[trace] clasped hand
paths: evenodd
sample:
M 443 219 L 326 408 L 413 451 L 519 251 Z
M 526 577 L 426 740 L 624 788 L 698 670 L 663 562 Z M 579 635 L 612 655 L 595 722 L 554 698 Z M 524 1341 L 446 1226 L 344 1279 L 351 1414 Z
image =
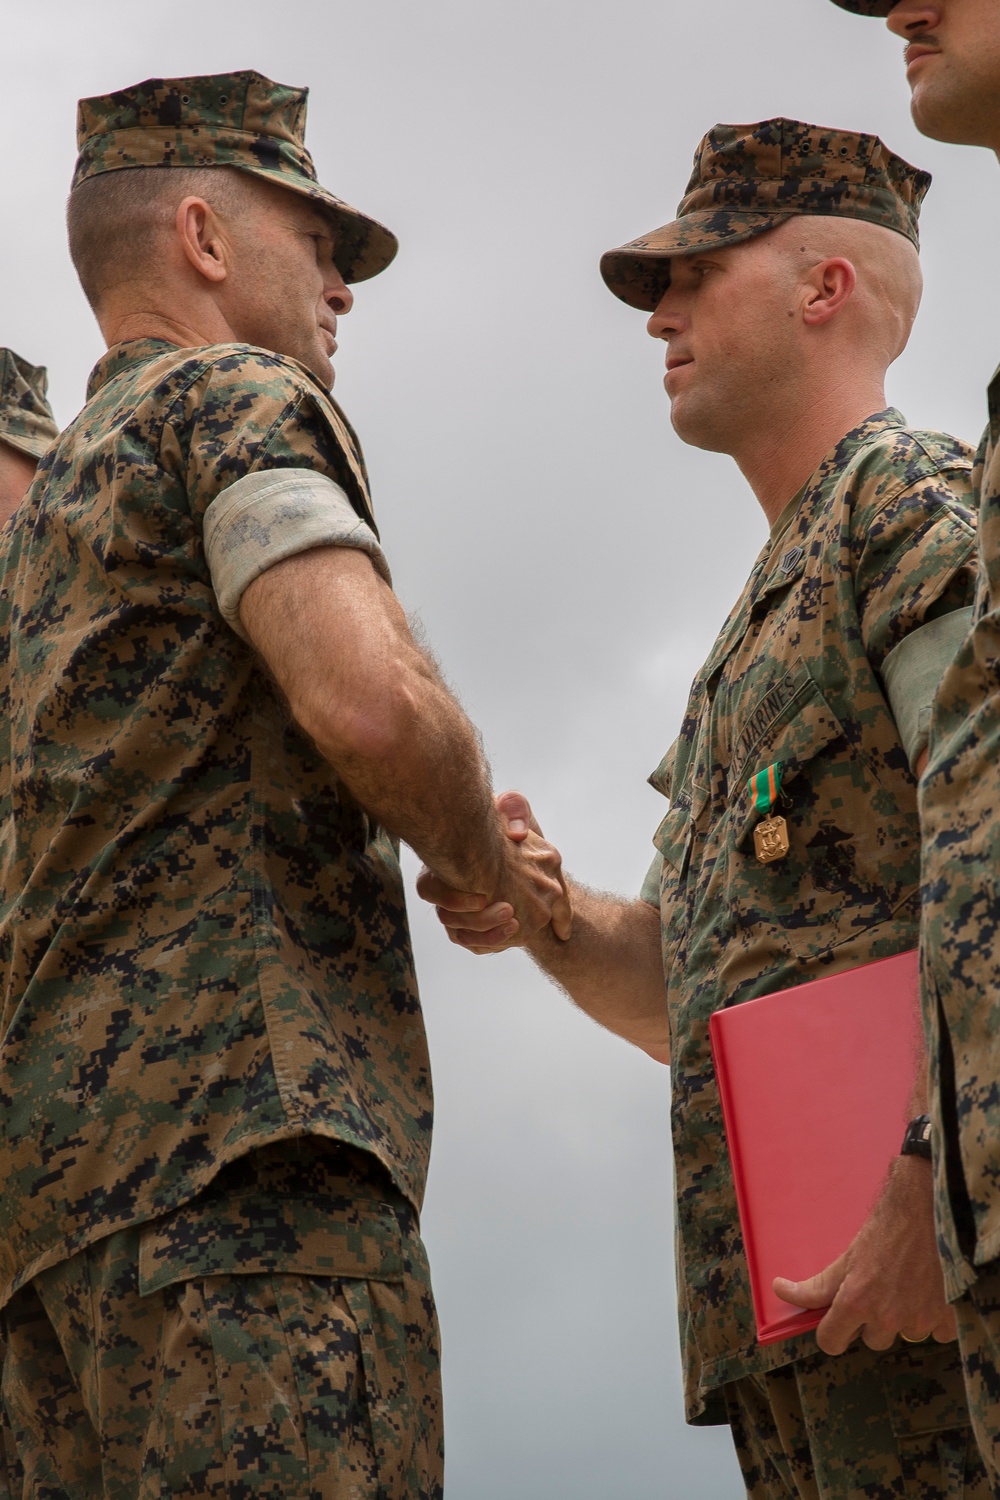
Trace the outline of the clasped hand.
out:
M 845 1253 L 818 1275 L 800 1283 L 775 1278 L 774 1291 L 782 1299 L 804 1309 L 829 1308 L 816 1331 L 817 1344 L 829 1355 L 841 1354 L 857 1336 L 872 1350 L 888 1349 L 898 1334 L 915 1343 L 931 1337 L 943 1343 L 957 1338 L 954 1313 L 946 1299 L 933 1219 L 933 1189 L 930 1163 L 913 1157 L 901 1157 L 894 1162 L 882 1197 Z
M 496 805 L 508 843 L 508 853 L 498 890 L 489 897 L 456 890 L 425 866 L 417 879 L 417 894 L 434 906 L 451 941 L 473 953 L 486 954 L 525 944 L 549 928 L 558 940 L 568 941 L 572 930 L 573 912 L 559 851 L 544 839 L 526 799 L 515 791 L 497 796 Z

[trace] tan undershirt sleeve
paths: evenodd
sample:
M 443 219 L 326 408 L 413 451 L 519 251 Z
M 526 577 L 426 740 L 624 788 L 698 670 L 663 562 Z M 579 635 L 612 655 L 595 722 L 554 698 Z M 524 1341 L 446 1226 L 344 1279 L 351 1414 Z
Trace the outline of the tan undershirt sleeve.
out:
M 657 853 L 654 858 L 641 887 L 640 899 L 659 909 L 660 905 L 660 897 L 662 862 L 662 855 Z
M 934 697 L 946 669 L 955 656 L 972 623 L 972 609 L 968 607 L 935 618 L 908 635 L 890 652 L 883 662 L 882 675 L 887 697 L 912 769 L 928 743 L 929 727 Z
M 380 575 L 391 584 L 389 567 L 375 533 L 354 510 L 345 492 L 329 478 L 312 470 L 283 468 L 250 473 L 222 491 L 207 507 L 204 524 L 204 546 L 212 581 L 222 615 L 236 633 L 246 640 L 238 609 L 244 592 L 251 582 L 278 562 L 320 546 L 346 546 L 367 552 Z

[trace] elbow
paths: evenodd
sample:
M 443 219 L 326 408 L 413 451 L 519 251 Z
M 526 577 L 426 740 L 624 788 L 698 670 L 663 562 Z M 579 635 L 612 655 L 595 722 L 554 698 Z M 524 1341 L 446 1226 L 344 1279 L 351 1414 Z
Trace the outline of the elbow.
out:
M 374 674 L 352 694 L 324 695 L 302 705 L 295 716 L 300 726 L 312 739 L 326 759 L 335 767 L 352 763 L 391 764 L 407 744 L 412 745 L 417 730 L 418 710 L 417 695 L 400 674 Z

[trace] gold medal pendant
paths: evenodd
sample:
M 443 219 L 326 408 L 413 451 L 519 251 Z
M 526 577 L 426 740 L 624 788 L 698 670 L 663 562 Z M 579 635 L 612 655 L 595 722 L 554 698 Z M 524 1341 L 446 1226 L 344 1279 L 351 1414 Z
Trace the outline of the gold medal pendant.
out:
M 785 819 L 780 816 L 767 816 L 754 828 L 754 842 L 757 860 L 762 864 L 768 864 L 784 858 L 788 854 L 790 847 L 789 837 Z

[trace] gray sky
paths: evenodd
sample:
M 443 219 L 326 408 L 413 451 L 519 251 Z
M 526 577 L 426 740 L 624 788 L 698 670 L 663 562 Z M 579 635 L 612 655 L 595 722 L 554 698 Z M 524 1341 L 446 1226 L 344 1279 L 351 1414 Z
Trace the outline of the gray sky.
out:
M 685 449 L 669 429 L 661 350 L 645 336 L 643 316 L 614 301 L 596 273 L 600 252 L 673 217 L 698 139 L 713 124 L 788 115 L 820 124 L 879 132 L 893 149 L 936 174 L 923 214 L 926 298 L 910 348 L 892 373 L 889 393 L 913 422 L 976 437 L 985 419 L 983 389 L 997 359 L 994 246 L 1000 229 L 1000 179 L 992 156 L 924 141 L 910 125 L 899 45 L 877 21 L 852 18 L 823 0 L 620 0 L 601 6 L 582 0 L 288 0 L 175 0 L 166 8 L 140 0 L 10 0 L 4 15 L 6 208 L 0 254 L 4 291 L 1 341 L 49 368 L 57 418 L 70 420 L 102 346 L 67 259 L 61 214 L 74 160 L 75 99 L 158 77 L 250 67 L 312 91 L 307 136 L 322 182 L 395 228 L 403 250 L 388 274 L 364 286 L 340 336 L 337 393 L 366 445 L 379 521 L 403 603 L 419 613 L 452 683 L 483 730 L 500 786 L 522 786 L 576 875 L 598 886 L 637 891 L 664 804 L 644 782 L 676 733 L 687 689 L 766 535 L 756 504 L 729 459 Z M 419 910 L 413 920 L 437 1086 L 437 1131 L 425 1221 L 445 1339 L 449 1500 L 718 1500 L 743 1493 L 725 1433 L 683 1427 L 673 1300 L 667 1072 L 584 1020 L 517 955 L 481 962 L 449 948 Z

